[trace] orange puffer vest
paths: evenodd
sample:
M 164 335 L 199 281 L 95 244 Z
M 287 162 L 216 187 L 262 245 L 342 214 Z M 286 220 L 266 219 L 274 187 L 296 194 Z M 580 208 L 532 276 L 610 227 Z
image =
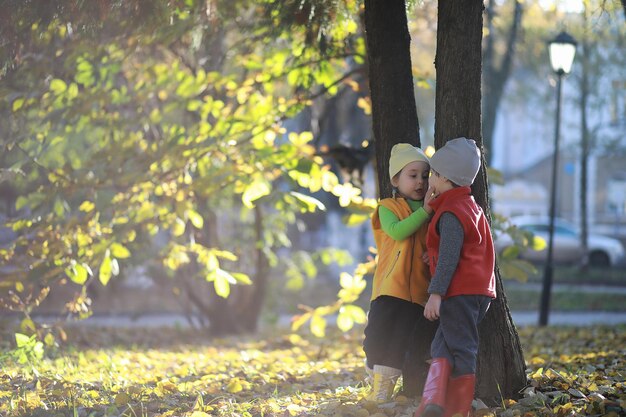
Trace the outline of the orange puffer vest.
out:
M 428 267 L 422 260 L 422 254 L 426 252 L 426 236 L 428 228 L 428 222 L 424 223 L 416 232 L 406 239 L 399 241 L 393 239 L 383 231 L 377 209 L 372 217 L 372 226 L 374 237 L 378 252 L 378 261 L 374 276 L 371 301 L 383 295 L 391 296 L 419 304 L 424 306 L 428 298 L 428 286 L 430 282 L 430 273 Z M 410 215 L 412 211 L 407 202 L 401 198 L 388 198 L 380 201 L 379 205 L 391 210 L 401 221 Z

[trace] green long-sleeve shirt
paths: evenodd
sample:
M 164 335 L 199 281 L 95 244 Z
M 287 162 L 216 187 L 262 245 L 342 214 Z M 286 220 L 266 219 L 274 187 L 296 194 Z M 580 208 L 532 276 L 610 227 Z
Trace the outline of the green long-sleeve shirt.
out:
M 390 210 L 382 206 L 378 206 L 379 214 L 382 230 L 393 239 L 397 241 L 405 239 L 415 233 L 424 222 L 428 220 L 429 215 L 423 208 L 423 201 L 417 201 L 406 199 L 413 213 L 406 218 L 401 220 Z

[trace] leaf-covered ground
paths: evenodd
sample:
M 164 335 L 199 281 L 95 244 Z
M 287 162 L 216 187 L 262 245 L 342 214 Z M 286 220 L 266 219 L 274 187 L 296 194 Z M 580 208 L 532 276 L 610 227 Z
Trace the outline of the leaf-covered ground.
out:
M 138 416 L 350 416 L 359 417 L 412 416 L 418 403 L 402 397 L 389 404 L 378 406 L 365 400 L 368 388 L 364 383 L 363 356 L 361 348 L 362 334 L 358 331 L 321 340 L 287 333 L 243 338 L 209 339 L 189 331 L 170 329 L 121 330 L 73 328 L 69 332 L 69 346 L 52 352 L 33 370 L 29 365 L 18 365 L 5 360 L 0 369 L 0 416 Z M 626 326 L 597 328 L 525 328 L 520 330 L 528 365 L 529 385 L 520 401 L 504 401 L 503 407 L 477 410 L 477 415 L 520 416 L 524 417 L 585 415 L 616 416 L 626 415 Z M 2 347 L 5 351 L 10 345 L 5 337 Z

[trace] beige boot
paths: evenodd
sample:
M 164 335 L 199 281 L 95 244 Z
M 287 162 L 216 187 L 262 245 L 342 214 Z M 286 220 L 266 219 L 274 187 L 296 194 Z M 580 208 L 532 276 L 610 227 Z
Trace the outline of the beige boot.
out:
M 368 385 L 372 385 L 374 380 L 374 370 L 367 365 L 367 361 L 365 358 L 364 362 L 364 364 L 365 370 L 367 375 L 365 381 Z
M 395 387 L 396 381 L 401 374 L 401 370 L 399 369 L 389 367 L 380 365 L 374 365 L 373 372 L 373 379 L 372 390 L 368 397 L 368 400 L 380 403 L 390 402 Z

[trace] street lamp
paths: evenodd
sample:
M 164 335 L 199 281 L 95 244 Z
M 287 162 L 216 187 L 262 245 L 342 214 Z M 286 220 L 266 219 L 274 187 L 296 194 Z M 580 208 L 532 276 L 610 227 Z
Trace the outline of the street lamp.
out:
M 555 207 L 558 166 L 559 140 L 561 96 L 561 85 L 562 77 L 570 72 L 575 54 L 576 50 L 576 41 L 572 36 L 563 31 L 555 38 L 549 42 L 549 52 L 551 65 L 553 70 L 557 76 L 557 98 L 555 132 L 554 143 L 554 151 L 552 165 L 552 175 L 549 214 L 549 235 L 546 261 L 544 274 L 540 308 L 539 325 L 544 326 L 548 324 L 548 315 L 553 274 L 553 246 L 555 215 Z

